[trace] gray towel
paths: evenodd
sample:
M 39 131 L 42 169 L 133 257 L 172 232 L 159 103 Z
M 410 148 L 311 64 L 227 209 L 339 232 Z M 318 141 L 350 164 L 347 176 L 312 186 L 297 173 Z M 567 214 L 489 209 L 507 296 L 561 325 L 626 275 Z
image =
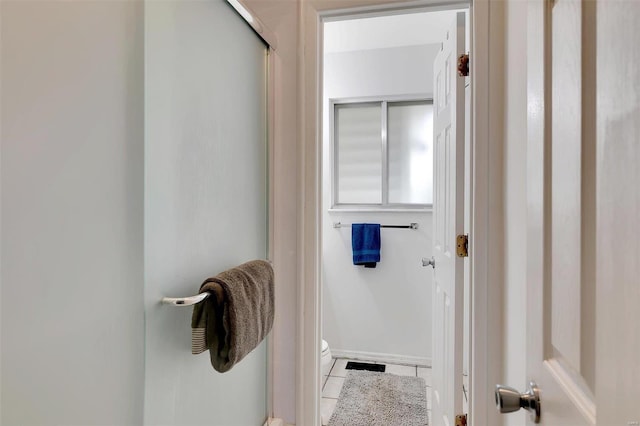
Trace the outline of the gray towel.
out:
M 256 347 L 266 336 L 272 328 L 274 315 L 274 273 L 270 263 L 263 260 L 254 260 L 235 267 L 205 281 L 200 288 L 200 293 L 207 292 L 212 294 L 202 302 L 194 305 L 192 320 L 192 354 L 199 354 L 208 349 L 210 353 L 211 363 L 215 370 L 222 373 L 228 371 Z

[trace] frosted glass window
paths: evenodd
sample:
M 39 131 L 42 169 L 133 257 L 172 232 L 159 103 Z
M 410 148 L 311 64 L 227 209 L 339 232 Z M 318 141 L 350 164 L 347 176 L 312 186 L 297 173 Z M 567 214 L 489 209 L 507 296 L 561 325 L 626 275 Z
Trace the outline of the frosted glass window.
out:
M 388 180 L 388 203 L 393 204 L 432 204 L 433 198 L 433 104 L 421 102 L 408 102 L 404 103 L 389 103 L 387 119 Z
M 337 202 L 341 204 L 382 204 L 382 197 L 383 159 L 381 138 L 382 130 L 382 118 L 381 103 L 375 104 L 364 104 L 336 105 L 334 121 L 336 141 L 337 177 Z
M 350 102 L 334 104 L 334 168 L 333 207 L 374 206 L 385 208 L 420 208 L 433 205 L 433 124 L 434 112 L 432 100 L 424 100 Z

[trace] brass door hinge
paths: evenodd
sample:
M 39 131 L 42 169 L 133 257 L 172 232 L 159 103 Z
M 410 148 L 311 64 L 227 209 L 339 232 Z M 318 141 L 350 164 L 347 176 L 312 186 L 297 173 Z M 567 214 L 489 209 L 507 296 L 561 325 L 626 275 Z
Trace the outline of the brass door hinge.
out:
M 457 66 L 458 74 L 459 76 L 464 77 L 469 76 L 469 54 L 467 53 L 468 54 L 463 54 L 458 57 L 458 62 Z
M 467 414 L 463 414 L 459 415 L 456 415 L 455 422 L 455 426 L 467 426 Z
M 459 257 L 468 257 L 468 235 L 464 234 L 466 235 L 458 235 L 457 238 L 457 249 L 456 249 L 458 258 Z

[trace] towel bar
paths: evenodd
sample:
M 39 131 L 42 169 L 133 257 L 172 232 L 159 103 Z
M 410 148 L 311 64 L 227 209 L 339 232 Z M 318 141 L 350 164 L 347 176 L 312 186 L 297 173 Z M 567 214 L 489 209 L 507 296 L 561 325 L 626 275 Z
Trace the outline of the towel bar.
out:
M 188 297 L 180 298 L 174 298 L 164 297 L 161 301 L 162 304 L 168 304 L 176 306 L 192 306 L 202 301 L 208 297 L 211 293 L 205 292 L 197 295 Z
M 407 229 L 418 229 L 419 227 L 418 223 L 411 223 L 408 225 L 380 225 L 381 228 L 388 228 Z M 343 224 L 340 222 L 334 222 L 333 225 L 334 228 L 349 227 L 351 227 L 351 224 Z
M 192 306 L 202 301 L 207 298 L 211 294 L 208 292 L 204 292 L 193 296 L 181 298 L 174 298 L 166 297 L 162 298 L 161 303 L 170 305 L 179 306 Z M 267 260 L 269 264 L 273 265 L 273 261 Z

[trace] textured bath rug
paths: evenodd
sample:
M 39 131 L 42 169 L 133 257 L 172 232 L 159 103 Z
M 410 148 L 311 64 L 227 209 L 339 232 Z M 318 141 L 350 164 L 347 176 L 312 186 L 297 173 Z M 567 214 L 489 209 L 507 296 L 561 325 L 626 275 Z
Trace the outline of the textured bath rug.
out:
M 354 370 L 349 370 L 338 399 L 335 410 L 329 421 L 328 426 L 422 426 L 427 425 L 426 383 L 423 378 L 392 375 L 394 374 Z

